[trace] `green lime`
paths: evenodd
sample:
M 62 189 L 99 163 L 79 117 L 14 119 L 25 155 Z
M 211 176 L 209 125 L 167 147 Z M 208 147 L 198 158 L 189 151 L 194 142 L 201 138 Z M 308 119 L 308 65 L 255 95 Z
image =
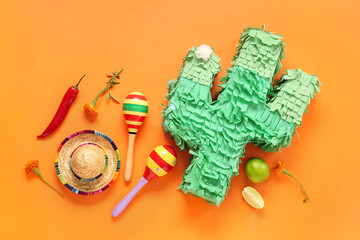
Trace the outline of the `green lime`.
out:
M 270 174 L 270 170 L 268 164 L 263 160 L 259 158 L 250 158 L 247 162 L 245 166 L 245 171 L 247 176 L 249 180 L 255 183 L 259 183 L 263 182 L 268 178 Z

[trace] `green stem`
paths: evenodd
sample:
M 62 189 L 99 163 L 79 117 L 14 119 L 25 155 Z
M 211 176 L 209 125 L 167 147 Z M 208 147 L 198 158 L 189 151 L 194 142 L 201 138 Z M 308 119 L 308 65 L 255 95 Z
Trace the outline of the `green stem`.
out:
M 47 182 L 42 176 L 37 168 L 35 168 L 37 167 L 33 168 L 33 172 L 37 174 L 43 181 L 45 183 L 57 193 L 63 198 L 65 197 L 60 193 Z
M 111 84 L 107 84 L 107 85 L 96 97 L 92 102 L 90 105 L 92 107 L 94 107 L 95 106 L 98 99 L 101 95 L 112 87 L 112 86 Z
M 123 68 L 118 72 L 117 73 L 114 77 L 114 78 L 118 78 L 117 77 L 123 70 Z
M 117 75 L 118 75 L 123 71 L 123 67 L 118 73 Z
M 97 101 L 100 96 L 111 88 L 112 88 L 114 84 L 120 84 L 116 82 L 116 79 L 118 76 L 123 70 L 123 67 L 118 73 L 117 71 L 115 75 L 113 75 L 113 76 L 108 82 L 105 88 L 97 95 L 95 99 L 91 102 L 90 107 L 94 107 L 95 106 Z
M 302 190 L 302 191 L 306 196 L 305 200 L 303 201 L 305 202 L 307 200 L 311 203 L 310 199 L 302 184 L 291 174 L 285 169 L 284 169 L 281 171 L 285 174 L 286 174 L 295 180 L 300 186 Z

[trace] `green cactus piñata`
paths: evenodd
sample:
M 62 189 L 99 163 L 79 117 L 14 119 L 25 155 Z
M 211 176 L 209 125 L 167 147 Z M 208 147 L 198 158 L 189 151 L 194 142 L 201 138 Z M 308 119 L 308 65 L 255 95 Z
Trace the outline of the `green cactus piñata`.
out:
M 286 71 L 273 89 L 273 78 L 281 70 L 281 60 L 284 56 L 284 45 L 281 35 L 275 35 L 263 29 L 249 27 L 244 30 L 230 69 L 221 81 L 222 90 L 217 99 L 213 103 L 210 91 L 215 76 L 220 70 L 220 59 L 211 51 L 206 58 L 197 52 L 197 48 L 193 47 L 184 59 L 184 63 L 178 78 L 168 83 L 169 92 L 167 96 L 169 102 L 162 114 L 164 131 L 169 133 L 181 150 L 185 150 L 186 145 L 189 149 L 189 153 L 193 155 L 190 166 L 186 170 L 180 187 L 185 194 L 190 193 L 206 200 L 210 203 L 219 206 L 226 196 L 231 178 L 238 173 L 240 158 L 244 156 L 246 144 L 253 143 L 266 151 L 276 151 L 283 147 L 289 146 L 297 126 L 301 124 L 303 114 L 307 111 L 307 107 L 311 100 L 319 91 L 319 82 L 317 76 L 308 74 L 299 69 Z M 274 95 L 269 100 L 269 95 Z

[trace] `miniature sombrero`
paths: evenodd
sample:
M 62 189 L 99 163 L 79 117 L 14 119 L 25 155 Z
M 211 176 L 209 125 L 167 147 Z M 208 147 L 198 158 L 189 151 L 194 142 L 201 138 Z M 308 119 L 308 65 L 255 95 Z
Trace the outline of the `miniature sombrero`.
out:
M 82 195 L 93 195 L 104 191 L 116 180 L 120 167 L 120 159 L 118 149 L 112 140 L 103 133 L 92 130 L 82 130 L 84 131 L 77 132 L 65 138 L 57 150 L 55 158 L 55 166 L 58 177 L 63 184 L 74 193 Z

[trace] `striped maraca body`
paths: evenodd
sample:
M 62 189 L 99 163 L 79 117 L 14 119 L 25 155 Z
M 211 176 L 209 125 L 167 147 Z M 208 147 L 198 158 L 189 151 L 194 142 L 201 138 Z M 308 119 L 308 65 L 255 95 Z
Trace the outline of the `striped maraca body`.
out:
M 160 177 L 165 175 L 175 166 L 176 162 L 176 154 L 175 150 L 171 147 L 167 145 L 160 145 L 153 150 L 148 157 L 148 158 L 145 171 L 142 177 L 149 181 L 157 177 Z
M 134 145 L 136 134 L 147 114 L 148 110 L 148 102 L 145 96 L 141 93 L 137 92 L 133 92 L 128 95 L 125 100 L 123 106 L 123 111 L 126 123 L 128 128 L 129 134 L 129 142 L 126 162 L 125 167 L 124 178 L 126 182 L 131 180 L 133 165 L 133 159 Z
M 176 153 L 174 149 L 170 146 L 164 145 L 160 145 L 153 150 L 148 157 L 145 171 L 142 177 L 139 182 L 127 196 L 125 196 L 123 200 L 113 209 L 112 214 L 113 217 L 117 217 L 126 207 L 130 202 L 139 190 L 151 180 L 155 178 L 160 177 L 165 175 L 172 170 L 176 163 Z
M 126 123 L 128 127 L 129 133 L 130 134 L 136 134 L 143 121 L 147 115 L 148 109 L 148 102 L 145 96 L 141 93 L 137 92 L 133 92 L 128 95 L 125 100 L 123 106 L 123 111 Z

